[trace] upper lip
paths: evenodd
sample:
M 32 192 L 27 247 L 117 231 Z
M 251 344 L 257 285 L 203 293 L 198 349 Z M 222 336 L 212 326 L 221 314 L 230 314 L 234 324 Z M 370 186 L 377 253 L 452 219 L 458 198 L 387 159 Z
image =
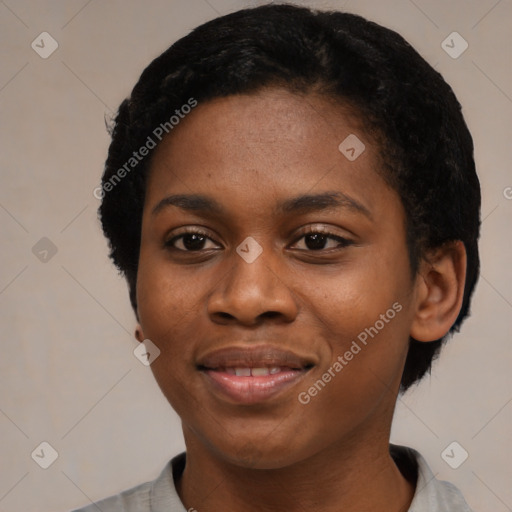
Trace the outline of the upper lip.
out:
M 303 356 L 291 351 L 269 345 L 259 345 L 257 346 L 232 346 L 210 351 L 198 359 L 197 364 L 198 368 L 203 369 L 233 368 L 240 367 L 249 367 L 253 368 L 264 367 L 286 367 L 294 369 L 304 369 L 315 365 L 315 361 L 310 357 Z

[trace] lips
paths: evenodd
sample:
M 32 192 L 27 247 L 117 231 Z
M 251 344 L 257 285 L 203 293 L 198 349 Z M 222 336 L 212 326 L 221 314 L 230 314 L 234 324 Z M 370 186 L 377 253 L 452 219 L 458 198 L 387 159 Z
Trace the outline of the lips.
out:
M 310 357 L 302 356 L 296 353 L 267 345 L 251 347 L 229 347 L 211 352 L 198 359 L 197 369 L 205 376 L 210 391 L 222 399 L 237 404 L 254 404 L 266 401 L 283 393 L 298 383 L 315 364 L 315 360 Z
M 301 369 L 312 366 L 315 362 L 312 358 L 300 355 L 290 351 L 270 346 L 255 346 L 251 347 L 229 347 L 221 349 L 208 353 L 204 356 L 199 358 L 197 365 L 201 367 L 214 370 L 224 368 L 269 368 L 284 367 L 294 369 Z

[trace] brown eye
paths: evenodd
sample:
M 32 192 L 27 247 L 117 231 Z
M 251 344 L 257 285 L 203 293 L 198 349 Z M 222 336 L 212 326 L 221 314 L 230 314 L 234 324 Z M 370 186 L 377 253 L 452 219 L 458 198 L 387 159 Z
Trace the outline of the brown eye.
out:
M 207 240 L 205 236 L 190 233 L 188 234 L 182 235 L 182 244 L 185 250 L 193 251 L 200 250 L 204 248 L 205 241 Z
M 334 234 L 321 231 L 311 231 L 311 232 L 304 234 L 296 243 L 298 249 L 310 251 L 319 251 L 346 247 L 352 244 L 352 241 Z M 304 243 L 300 243 L 303 239 Z
M 218 246 L 207 236 L 203 232 L 188 232 L 182 233 L 173 237 L 165 243 L 166 247 L 180 251 L 187 252 L 196 252 L 208 249 L 217 248 Z
M 305 244 L 308 249 L 313 250 L 317 250 L 324 249 L 328 239 L 327 235 L 315 233 L 317 234 L 309 234 L 305 236 Z

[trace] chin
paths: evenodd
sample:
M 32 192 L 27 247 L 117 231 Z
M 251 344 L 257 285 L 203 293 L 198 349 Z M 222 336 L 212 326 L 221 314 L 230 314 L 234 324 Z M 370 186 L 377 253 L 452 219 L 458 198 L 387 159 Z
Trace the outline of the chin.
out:
M 282 469 L 298 463 L 312 456 L 319 447 L 313 445 L 313 441 L 309 443 L 306 442 L 303 449 L 296 443 L 291 444 L 290 439 L 298 440 L 291 434 L 287 435 L 285 439 L 278 439 L 270 435 L 247 437 L 237 440 L 236 444 L 230 441 L 231 437 L 224 437 L 220 443 L 211 442 L 210 446 L 215 452 L 215 456 L 223 459 L 228 463 L 241 468 L 250 469 L 273 470 Z

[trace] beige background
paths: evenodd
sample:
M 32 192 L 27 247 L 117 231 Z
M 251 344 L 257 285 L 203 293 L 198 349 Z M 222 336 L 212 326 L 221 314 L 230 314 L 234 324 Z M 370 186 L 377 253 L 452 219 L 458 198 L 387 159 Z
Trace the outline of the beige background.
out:
M 155 477 L 168 459 L 183 448 L 179 422 L 154 383 L 150 371 L 134 357 L 133 320 L 124 283 L 107 260 L 107 249 L 96 219 L 97 201 L 91 192 L 98 184 L 109 141 L 104 125 L 104 115 L 114 111 L 150 60 L 200 23 L 243 6 L 263 3 L 234 0 L 111 1 L 89 0 L 0 0 L 0 171 L 1 175 L 0 206 L 2 261 L 0 268 L 1 347 L 0 370 L 0 511 L 65 511 Z M 420 449 L 439 478 L 455 482 L 475 511 L 512 511 L 512 444 L 511 440 L 512 398 L 511 364 L 512 270 L 511 222 L 512 206 L 511 140 L 512 90 L 511 61 L 512 5 L 511 0 L 413 0 L 324 1 L 307 4 L 356 12 L 400 32 L 444 75 L 460 99 L 476 146 L 476 158 L 483 191 L 482 276 L 474 299 L 473 316 L 448 345 L 429 379 L 399 400 L 392 440 Z M 51 444 L 60 456 L 47 470 L 39 468 L 30 455 L 43 440 Z M 451 469 L 439 455 L 454 440 L 468 451 L 470 457 L 457 469 Z M 440 45 L 452 31 L 458 31 L 470 46 L 457 60 L 450 57 Z M 30 46 L 42 31 L 48 31 L 60 46 L 48 59 L 42 59 Z M 44 263 L 31 250 L 42 237 L 50 238 L 58 251 Z

